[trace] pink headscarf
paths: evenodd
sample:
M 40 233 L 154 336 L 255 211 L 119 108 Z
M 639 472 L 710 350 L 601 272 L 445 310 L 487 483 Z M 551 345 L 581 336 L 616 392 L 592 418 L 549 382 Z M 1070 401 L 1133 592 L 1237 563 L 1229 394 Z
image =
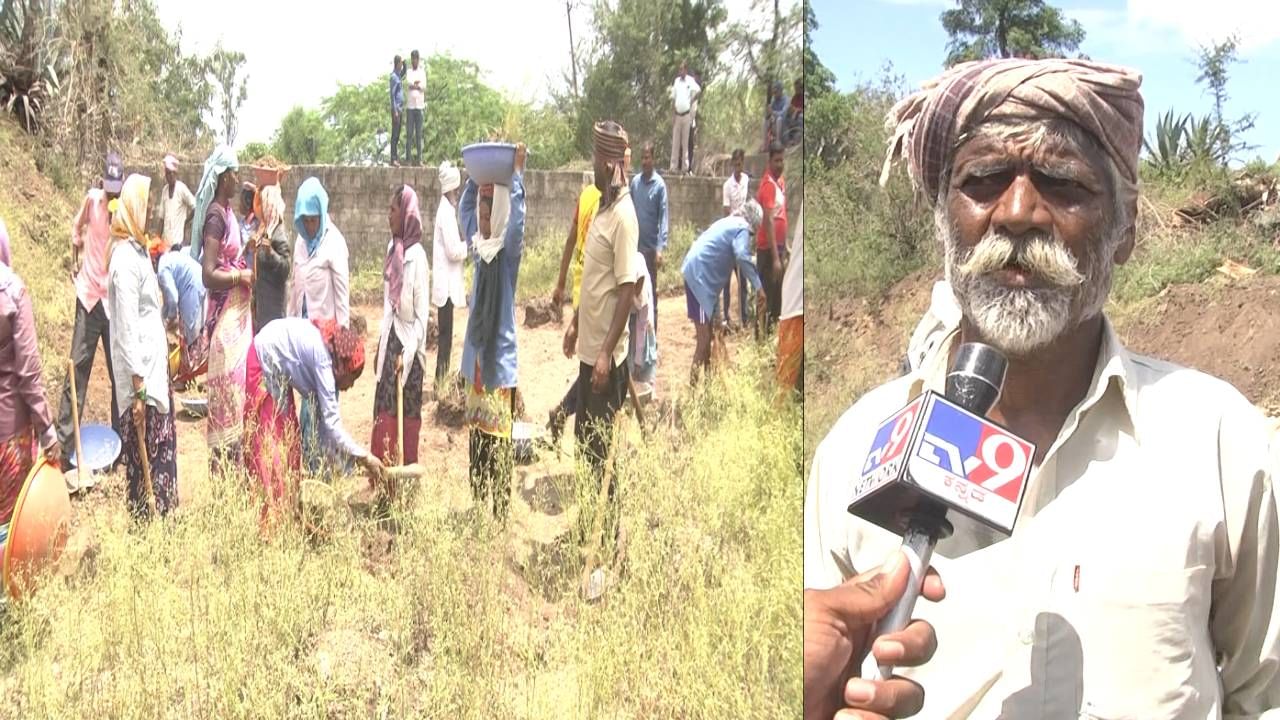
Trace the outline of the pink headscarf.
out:
M 410 185 L 403 185 L 400 192 L 402 237 L 393 237 L 392 247 L 388 253 L 384 269 L 384 276 L 388 286 L 389 297 L 393 310 L 398 312 L 403 283 L 404 269 L 404 258 L 406 250 L 420 242 L 422 235 L 422 224 L 417 194 Z

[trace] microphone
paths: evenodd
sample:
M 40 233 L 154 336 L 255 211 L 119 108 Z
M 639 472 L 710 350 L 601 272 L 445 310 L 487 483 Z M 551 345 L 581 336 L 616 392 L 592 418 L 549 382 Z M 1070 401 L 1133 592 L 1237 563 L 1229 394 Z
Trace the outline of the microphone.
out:
M 876 626 L 873 637 L 899 631 L 908 624 L 936 543 L 954 532 L 953 520 L 964 529 L 978 525 L 993 529 L 1002 537 L 1010 535 L 1025 492 L 1035 446 L 984 417 L 999 399 L 1007 369 L 1007 358 L 995 348 L 977 342 L 960 345 L 951 370 L 947 376 L 945 397 L 928 390 L 881 424 L 855 486 L 848 512 L 902 536 L 911 574 L 905 595 Z M 884 681 L 892 675 L 893 666 L 879 665 L 869 650 L 862 664 L 861 678 Z M 990 533 L 975 533 L 980 538 Z

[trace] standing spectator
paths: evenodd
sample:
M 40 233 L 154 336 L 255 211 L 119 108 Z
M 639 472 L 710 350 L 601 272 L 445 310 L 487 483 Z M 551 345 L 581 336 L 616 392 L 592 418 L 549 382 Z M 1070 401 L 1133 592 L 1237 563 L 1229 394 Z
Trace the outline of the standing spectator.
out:
M 757 340 L 771 332 L 781 313 L 781 286 L 786 258 L 787 223 L 784 172 L 784 150 L 782 144 L 774 142 L 769 149 L 769 164 L 757 194 L 757 200 L 765 214 L 757 240 L 757 267 L 762 273 L 767 300 L 767 308 L 763 324 L 758 324 Z
M 789 103 L 781 82 L 776 81 L 771 84 L 765 111 L 764 134 L 764 143 L 761 149 L 768 149 L 774 142 L 781 143 L 783 127 Z
M 174 155 L 170 154 L 163 159 L 164 175 L 166 184 L 162 194 L 160 205 L 160 219 L 162 223 L 162 236 L 169 249 L 180 249 L 184 247 L 186 238 L 189 234 L 189 226 L 195 207 L 195 198 L 187 186 L 177 178 L 178 160 Z
M 687 166 L 689 174 L 693 175 L 694 161 L 694 150 L 697 134 L 697 119 L 699 95 L 693 98 L 689 115 L 690 119 L 690 128 L 687 155 Z M 694 83 L 700 87 L 700 77 L 695 73 L 691 73 Z
M 437 171 L 442 196 L 437 208 L 433 229 L 432 304 L 437 308 L 438 332 L 435 380 L 438 394 L 450 369 L 453 333 L 454 309 L 467 307 L 463 268 L 467 253 L 467 246 L 460 234 L 457 209 L 460 192 L 460 172 L 450 161 L 443 161 Z
M 106 306 L 108 252 L 111 216 L 108 204 L 119 197 L 123 184 L 123 164 L 119 153 L 109 152 L 100 187 L 89 190 L 72 224 L 72 249 L 73 267 L 78 267 L 74 280 L 77 302 L 70 357 L 74 364 L 74 380 L 77 397 L 85 398 L 98 343 L 102 344 L 106 362 L 106 371 L 112 387 L 112 427 L 120 434 L 118 392 L 111 358 L 110 331 Z M 71 383 L 64 383 L 62 400 L 57 427 L 59 442 L 64 451 L 63 468 L 69 467 L 68 453 L 75 447 L 71 442 L 73 430 L 71 400 Z M 78 408 L 82 415 L 84 406 L 82 402 Z M 79 259 L 83 251 L 83 262 Z
M 642 173 L 634 176 L 630 183 L 630 195 L 638 225 L 638 247 L 643 256 L 650 277 L 656 279 L 663 262 L 662 254 L 667 245 L 669 219 L 667 190 L 663 178 L 656 173 L 654 166 L 654 146 L 652 142 L 646 142 L 642 150 Z M 656 321 L 653 329 L 656 335 L 657 327 Z
M 599 483 L 603 483 L 613 438 L 614 417 L 625 401 L 629 382 L 629 323 L 639 270 L 637 252 L 639 232 L 635 209 L 625 177 L 627 135 L 622 126 L 610 120 L 594 125 L 594 165 L 597 188 L 603 193 L 586 242 L 580 304 L 575 316 L 577 355 L 580 363 L 578 405 L 575 421 L 575 439 L 579 456 L 584 458 L 589 474 Z M 620 517 L 619 489 L 617 481 L 609 483 L 607 502 L 601 527 L 616 551 Z M 581 537 L 585 537 L 593 519 L 585 512 L 579 518 Z
M 407 101 L 408 134 L 406 146 L 406 161 L 412 165 L 421 165 L 423 120 L 427 79 L 425 67 L 420 64 L 419 52 L 415 49 L 411 54 L 411 66 L 402 81 L 408 84 Z
M 741 215 L 749 196 L 750 177 L 744 172 L 745 150 L 739 147 L 732 152 L 732 172 L 723 185 L 723 208 L 724 216 Z M 741 324 L 744 328 L 748 321 L 747 289 L 735 265 L 734 272 L 737 282 Z M 728 325 L 730 318 L 730 283 L 726 283 L 723 292 L 723 322 Z
M 785 131 L 783 140 L 786 146 L 792 146 L 799 143 L 802 139 L 804 104 L 804 87 L 802 78 L 796 78 L 794 85 L 794 91 L 786 114 Z
M 390 76 L 389 85 L 392 125 L 390 144 L 391 166 L 399 166 L 399 143 L 404 109 L 406 104 L 403 83 L 405 72 L 405 66 L 401 56 L 396 55 L 393 60 L 393 71 Z
M 686 62 L 682 61 L 678 75 L 671 89 L 674 105 L 673 127 L 670 172 L 677 173 L 688 170 L 689 139 L 694 105 L 701 91 L 700 87 L 694 79 L 688 75 Z

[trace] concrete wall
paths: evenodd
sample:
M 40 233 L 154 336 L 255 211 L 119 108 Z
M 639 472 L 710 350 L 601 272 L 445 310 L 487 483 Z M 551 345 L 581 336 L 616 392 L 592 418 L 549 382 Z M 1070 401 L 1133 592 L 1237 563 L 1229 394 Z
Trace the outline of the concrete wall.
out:
M 354 261 L 381 258 L 389 238 L 387 215 L 392 189 L 401 184 L 411 184 L 420 196 L 425 237 L 430 237 L 439 197 L 436 168 L 349 167 L 345 166 L 293 166 L 285 178 L 281 187 L 290 218 L 298 186 L 310 176 L 319 178 L 329 195 L 331 216 L 348 241 Z M 525 174 L 527 212 L 526 237 L 530 243 L 549 239 L 561 243 L 575 212 L 578 194 L 590 177 L 582 172 L 530 171 Z M 722 216 L 722 178 L 676 177 L 665 179 L 668 187 L 670 218 L 672 229 L 687 223 L 700 230 Z M 126 172 L 139 172 L 152 178 L 151 196 L 153 208 L 158 206 L 163 186 L 163 171 L 159 168 L 129 167 Z M 179 170 L 180 179 L 196 192 L 200 169 L 189 162 Z M 242 167 L 241 180 L 252 180 L 252 172 Z M 789 213 L 794 218 L 798 203 L 789 203 Z M 753 179 L 753 194 L 758 183 Z

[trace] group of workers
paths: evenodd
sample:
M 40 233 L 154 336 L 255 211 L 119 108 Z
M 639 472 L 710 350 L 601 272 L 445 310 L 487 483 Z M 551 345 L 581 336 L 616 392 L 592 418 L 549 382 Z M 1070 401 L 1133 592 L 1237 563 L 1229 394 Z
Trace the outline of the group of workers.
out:
M 221 146 L 207 159 L 194 193 L 177 178 L 178 160 L 167 155 L 159 201 L 153 203 L 150 177 L 124 174 L 119 154 L 110 153 L 100 185 L 89 191 L 72 225 L 77 307 L 71 354 L 73 365 L 57 424 L 45 404 L 30 296 L 9 263 L 7 236 L 0 225 L 0 359 L 11 370 L 0 370 L 0 508 L 8 507 L 38 454 L 69 469 L 73 427 L 71 393 L 84 398 L 98 343 L 104 347 L 112 390 L 112 424 L 121 438 L 129 511 L 138 517 L 169 513 L 179 505 L 174 389 L 203 373 L 208 397 L 206 426 L 210 473 L 245 472 L 262 495 L 263 527 L 286 510 L 299 477 L 361 465 L 382 492 L 395 492 L 385 467 L 416 463 L 422 415 L 428 321 L 432 304 L 441 323 L 435 382 L 444 383 L 449 372 L 453 309 L 470 305 L 459 371 L 466 384 L 465 416 L 469 434 L 469 477 L 475 500 L 504 522 L 509 510 L 518 383 L 515 296 L 525 231 L 524 146 L 518 145 L 509 181 L 478 184 L 446 161 L 437 170 L 441 194 L 434 220 L 432 262 L 427 261 L 419 196 L 408 184 L 394 189 L 389 199 L 383 313 L 374 365 L 376 384 L 371 443 L 359 444 L 342 425 L 337 394 L 352 387 L 364 370 L 366 322 L 350 310 L 348 244 L 330 214 L 327 191 L 315 176 L 300 183 L 289 224 L 279 182 L 260 186 L 239 181 L 240 164 L 233 150 Z M 572 267 L 574 316 L 565 333 L 564 354 L 579 361 L 578 377 L 552 419 L 576 415 L 575 439 L 588 473 L 602 479 L 613 441 L 613 421 L 636 382 L 648 391 L 654 387 L 657 359 L 656 277 L 667 230 L 665 186 L 658 194 L 652 144 L 645 146 L 642 171 L 629 179 L 630 143 L 621 125 L 604 121 L 595 126 L 594 174 L 578 201 L 555 297 L 563 302 L 566 276 Z M 717 300 L 735 271 L 757 291 L 762 308 L 768 283 L 758 277 L 750 240 L 764 224 L 769 247 L 756 249 L 780 279 L 785 220 L 780 151 L 771 163 L 769 198 L 775 224 L 765 222 L 759 202 L 726 197 L 725 216 L 700 235 L 683 262 L 686 296 L 700 344 L 694 368 L 705 367 Z M 617 534 L 617 491 L 611 484 L 605 528 Z M 662 243 L 640 246 L 641 226 L 661 226 Z M 638 211 L 632 198 L 661 199 L 660 212 Z M 474 265 L 473 291 L 468 299 L 461 272 L 468 258 Z

